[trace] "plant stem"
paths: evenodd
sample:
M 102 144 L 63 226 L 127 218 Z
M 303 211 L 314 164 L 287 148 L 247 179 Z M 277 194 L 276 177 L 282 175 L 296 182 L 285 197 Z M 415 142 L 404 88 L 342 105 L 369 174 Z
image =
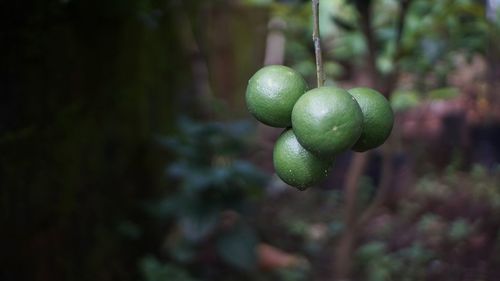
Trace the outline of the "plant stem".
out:
M 312 0 L 313 20 L 313 32 L 312 37 L 314 45 L 315 54 L 316 62 L 317 86 L 318 87 L 323 86 L 324 82 L 324 77 L 323 64 L 321 48 L 320 34 L 319 23 L 319 0 Z

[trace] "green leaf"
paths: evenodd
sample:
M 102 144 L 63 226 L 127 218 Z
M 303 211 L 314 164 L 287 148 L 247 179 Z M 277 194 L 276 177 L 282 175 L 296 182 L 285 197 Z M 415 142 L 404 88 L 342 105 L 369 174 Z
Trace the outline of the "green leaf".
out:
M 375 241 L 362 246 L 357 252 L 356 254 L 360 261 L 364 263 L 368 263 L 375 259 L 378 259 L 386 254 L 386 246 L 383 242 L 379 242 Z
M 324 68 L 325 74 L 329 77 L 337 77 L 343 74 L 344 70 L 342 66 L 342 65 L 339 64 L 334 62 L 328 62 L 324 63 Z
M 193 212 L 188 212 L 185 216 L 181 218 L 180 223 L 181 228 L 184 234 L 186 239 L 195 242 L 199 241 L 203 239 L 211 233 L 214 229 L 217 223 L 218 219 L 218 213 L 212 210 L 206 210 L 206 212 L 201 212 L 200 210 L 196 210 Z
M 431 91 L 427 93 L 429 99 L 434 100 L 447 100 L 455 98 L 459 96 L 460 95 L 460 91 L 456 88 L 452 87 L 445 87 L 447 88 L 442 88 L 436 89 Z
M 243 222 L 239 222 L 229 230 L 218 237 L 216 244 L 217 252 L 224 262 L 239 269 L 249 271 L 255 268 L 257 259 L 256 248 L 258 240 L 252 228 Z
M 398 112 L 399 111 L 403 111 L 419 105 L 421 101 L 420 97 L 418 93 L 419 92 L 408 90 L 397 90 L 391 95 L 391 99 L 390 102 L 392 107 L 394 111 Z
M 247 5 L 260 6 L 268 6 L 273 3 L 273 0 L 244 0 L 243 3 Z
M 139 265 L 143 276 L 143 280 L 148 281 L 163 281 L 167 280 L 172 281 L 196 281 L 189 274 L 186 270 L 177 266 L 168 263 L 164 264 L 160 262 L 155 258 L 151 256 L 149 256 L 142 259 Z
M 299 73 L 305 77 L 311 76 L 316 73 L 315 72 L 316 70 L 315 65 L 312 61 L 308 60 L 303 60 L 298 63 L 294 65 L 293 64 L 293 69 L 294 69 L 299 72 Z
M 387 74 L 393 71 L 394 69 L 394 65 L 393 61 L 391 57 L 386 55 L 382 55 L 384 56 L 379 56 L 376 61 L 376 64 L 377 68 L 381 73 L 386 74 Z
M 264 186 L 269 179 L 269 176 L 263 171 L 259 169 L 254 165 L 246 161 L 235 160 L 232 165 L 233 174 L 235 178 L 241 184 L 243 188 L 259 187 L 259 191 L 263 185 Z
M 147 203 L 144 205 L 145 209 L 150 215 L 159 219 L 166 220 L 170 219 L 178 214 L 186 204 L 190 200 L 181 194 L 176 194 L 169 197 L 166 197 L 158 202 L 151 203 Z
M 170 243 L 169 248 L 169 254 L 177 261 L 181 263 L 187 263 L 191 262 L 196 258 L 197 252 L 194 244 L 190 242 L 182 237 L 177 237 L 177 239 L 175 239 Z
M 424 262 L 424 263 L 428 261 L 433 258 L 433 253 L 429 250 L 425 248 L 418 242 L 414 242 L 413 244 L 406 248 L 401 249 L 398 253 L 398 256 L 403 259 L 415 262 L 415 263 Z
M 450 227 L 449 232 L 449 236 L 453 241 L 457 241 L 465 239 L 470 233 L 472 229 L 471 225 L 464 219 L 458 219 L 453 222 Z

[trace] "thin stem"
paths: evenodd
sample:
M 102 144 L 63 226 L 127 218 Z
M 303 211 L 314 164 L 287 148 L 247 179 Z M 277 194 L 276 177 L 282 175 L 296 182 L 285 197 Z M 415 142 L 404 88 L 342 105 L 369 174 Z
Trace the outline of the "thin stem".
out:
M 324 78 L 323 63 L 322 57 L 320 37 L 319 20 L 319 0 L 312 0 L 313 20 L 313 32 L 312 37 L 314 45 L 315 54 L 316 62 L 317 86 L 319 87 L 323 86 L 324 82 Z

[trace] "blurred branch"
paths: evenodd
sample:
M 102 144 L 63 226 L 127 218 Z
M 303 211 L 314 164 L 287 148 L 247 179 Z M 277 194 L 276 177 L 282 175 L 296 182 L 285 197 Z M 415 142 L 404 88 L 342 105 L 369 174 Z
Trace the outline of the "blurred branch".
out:
M 377 193 L 374 199 L 367 209 L 363 212 L 357 222 L 357 227 L 360 227 L 367 223 L 384 203 L 386 199 L 393 173 L 392 160 L 393 149 L 391 145 L 391 138 L 389 138 L 382 156 L 383 160 L 380 184 L 377 189 Z M 396 50 L 394 59 L 395 69 L 386 80 L 385 86 L 382 91 L 385 96 L 389 97 L 392 92 L 397 85 L 397 81 L 400 73 L 398 62 L 402 53 L 402 40 L 408 9 L 412 0 L 401 0 L 400 13 L 396 27 Z
M 401 42 L 406 20 L 406 16 L 408 11 L 409 6 L 412 0 L 402 0 L 401 3 L 400 10 L 400 14 L 398 20 L 398 22 L 396 28 L 396 57 L 398 57 L 399 56 L 401 52 L 402 46 Z
M 178 11 L 175 15 L 177 24 L 183 27 L 182 32 L 180 32 L 182 42 L 190 56 L 191 63 L 192 79 L 197 82 L 192 84 L 192 89 L 194 94 L 197 98 L 194 100 L 205 102 L 198 105 L 203 115 L 209 116 L 213 116 L 215 112 L 213 105 L 210 101 L 214 99 L 212 88 L 209 77 L 208 57 L 206 54 L 206 47 L 200 39 L 199 33 L 200 33 L 198 24 L 192 21 L 192 17 L 189 13 L 190 9 L 189 5 L 182 2 L 172 4 L 174 8 Z
M 353 161 L 350 166 L 344 190 L 345 197 L 343 217 L 345 228 L 338 242 L 335 257 L 334 271 L 335 275 L 334 280 L 349 280 L 351 274 L 353 249 L 357 238 L 357 229 L 356 202 L 359 180 L 363 173 L 366 166 L 369 153 L 355 153 L 353 157 Z M 368 48 L 368 63 L 371 86 L 377 88 L 377 84 L 379 76 L 376 66 L 376 60 L 375 43 L 371 26 L 371 0 L 366 1 L 356 1 L 356 8 L 360 15 L 360 23 Z
M 394 70 L 385 80 L 384 86 L 381 90 L 383 94 L 388 98 L 396 86 L 397 82 L 399 78 L 400 71 L 399 70 L 399 61 L 402 55 L 403 51 L 402 39 L 405 26 L 406 18 L 408 10 L 412 0 L 402 0 L 400 3 L 400 12 L 397 23 L 396 28 L 395 51 L 393 62 L 395 66 Z
M 380 80 L 379 82 L 380 75 L 376 66 L 376 44 L 373 30 L 371 25 L 372 13 L 372 0 L 368 0 L 366 1 L 356 1 L 356 8 L 360 16 L 360 24 L 362 32 L 365 38 L 368 50 L 368 66 L 371 79 L 371 86 L 379 90 Z
M 319 0 L 312 0 L 313 20 L 313 32 L 312 37 L 314 45 L 316 61 L 317 86 L 319 87 L 323 86 L 324 82 L 324 76 L 322 56 L 321 47 L 320 37 L 319 18 Z
M 351 271 L 352 263 L 352 250 L 356 240 L 356 229 L 357 231 L 356 222 L 356 205 L 359 180 L 366 166 L 369 153 L 355 153 L 353 157 L 353 161 L 350 166 L 344 190 L 345 192 L 345 205 L 343 213 L 343 220 L 345 224 L 345 228 L 339 241 L 336 253 L 335 266 L 335 280 L 348 280 Z
M 345 195 L 345 206 L 343 215 L 345 224 L 349 227 L 355 224 L 356 220 L 356 202 L 359 180 L 360 177 L 363 173 L 367 160 L 367 155 L 370 153 L 355 153 L 353 159 L 351 166 L 352 167 L 349 171 L 346 184 Z
M 381 179 L 378 187 L 377 192 L 375 197 L 371 203 L 360 216 L 356 223 L 356 227 L 360 228 L 368 222 L 376 213 L 381 206 L 385 203 L 390 186 L 391 181 L 393 174 L 392 160 L 393 150 L 391 144 L 391 138 L 389 138 L 386 144 L 382 157 L 382 164 Z

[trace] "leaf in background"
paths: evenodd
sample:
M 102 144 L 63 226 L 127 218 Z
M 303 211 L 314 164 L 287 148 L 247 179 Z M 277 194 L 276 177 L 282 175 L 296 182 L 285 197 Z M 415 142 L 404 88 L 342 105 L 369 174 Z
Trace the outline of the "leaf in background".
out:
M 345 31 L 351 32 L 355 30 L 356 28 L 354 24 L 347 21 L 343 19 L 336 15 L 331 15 L 330 18 L 334 24 L 340 28 Z
M 456 219 L 451 225 L 449 229 L 449 233 L 448 234 L 450 238 L 454 241 L 459 241 L 464 239 L 470 234 L 472 230 L 472 226 L 464 219 Z
M 361 262 L 368 263 L 375 259 L 385 255 L 386 251 L 386 247 L 385 243 L 381 242 L 377 242 L 375 241 L 362 246 L 357 252 L 356 254 L 361 261 Z
M 164 220 L 169 219 L 177 215 L 182 209 L 186 204 L 187 198 L 181 194 L 176 194 L 169 197 L 164 198 L 164 199 L 157 203 L 151 203 L 153 204 L 147 203 L 145 206 L 146 211 L 152 216 Z
M 250 271 L 256 267 L 257 257 L 256 249 L 258 242 L 256 235 L 251 227 L 240 221 L 234 225 L 231 229 L 219 236 L 216 242 L 216 246 L 217 252 L 224 262 L 239 269 Z
M 190 167 L 188 167 L 187 163 L 179 161 L 180 162 L 175 162 L 166 167 L 165 174 L 168 176 L 176 179 L 185 177 L 190 171 Z
M 339 64 L 334 62 L 326 62 L 324 63 L 324 67 L 325 75 L 328 77 L 337 77 L 341 76 L 344 72 L 343 66 Z
M 197 252 L 194 244 L 181 237 L 181 235 L 169 240 L 168 249 L 170 256 L 180 263 L 188 263 L 193 261 L 197 257 Z
M 392 58 L 392 57 L 386 55 L 382 55 L 378 57 L 377 56 L 376 63 L 377 68 L 381 73 L 386 74 L 387 74 L 393 71 L 394 69 L 394 64 Z
M 365 54 L 367 50 L 365 40 L 362 34 L 358 31 L 355 32 L 347 33 L 337 38 L 336 39 L 334 46 L 329 53 L 335 58 L 342 60 L 355 59 L 359 60 Z
M 433 90 L 429 92 L 428 93 L 428 98 L 432 100 L 447 100 L 455 98 L 459 96 L 460 95 L 460 91 L 456 88 L 452 87 L 448 87 L 444 88 L 441 88 Z
M 268 6 L 272 4 L 273 2 L 273 0 L 244 0 L 243 3 L 247 5 L 260 6 Z
M 429 233 L 435 230 L 436 226 L 437 226 L 443 223 L 443 219 L 440 216 L 433 213 L 427 213 L 422 216 L 417 225 L 417 229 L 421 232 L 425 233 Z
M 230 136 L 239 139 L 243 139 L 254 131 L 255 127 L 254 123 L 251 122 L 247 120 L 238 120 L 240 121 L 235 121 L 223 123 L 220 123 L 225 133 Z
M 201 210 L 197 208 L 196 210 L 191 210 L 184 214 L 180 220 L 180 226 L 186 239 L 193 242 L 197 242 L 207 237 L 214 230 L 217 223 L 218 219 L 219 212 L 212 210 Z
M 210 172 L 210 179 L 213 185 L 216 186 L 221 187 L 227 185 L 233 177 L 234 177 L 233 172 L 230 166 L 219 166 L 212 168 Z
M 406 248 L 401 249 L 397 254 L 398 254 L 398 256 L 406 260 L 417 262 L 426 262 L 432 259 L 434 255 L 432 251 L 427 249 L 420 244 L 420 242 L 414 242 L 413 244 Z
M 303 60 L 292 66 L 292 68 L 299 72 L 299 73 L 305 77 L 308 77 L 314 75 L 316 70 L 315 65 L 311 60 Z
M 172 264 L 167 263 L 165 264 L 160 263 L 155 257 L 149 256 L 142 259 L 139 265 L 142 272 L 143 277 L 145 281 L 194 281 L 197 279 L 193 279 L 186 270 Z
M 265 185 L 269 178 L 268 174 L 267 174 L 259 169 L 254 165 L 246 161 L 238 160 L 233 162 L 232 167 L 234 175 L 238 181 L 242 183 L 244 188 L 261 187 Z
M 187 193 L 193 193 L 205 190 L 212 186 L 213 180 L 211 176 L 212 169 L 206 169 L 198 167 L 191 167 L 190 170 L 183 179 L 183 187 Z
M 397 90 L 391 95 L 391 99 L 390 102 L 392 107 L 394 111 L 398 112 L 399 111 L 403 111 L 419 105 L 421 102 L 420 96 L 418 92 L 409 90 Z

